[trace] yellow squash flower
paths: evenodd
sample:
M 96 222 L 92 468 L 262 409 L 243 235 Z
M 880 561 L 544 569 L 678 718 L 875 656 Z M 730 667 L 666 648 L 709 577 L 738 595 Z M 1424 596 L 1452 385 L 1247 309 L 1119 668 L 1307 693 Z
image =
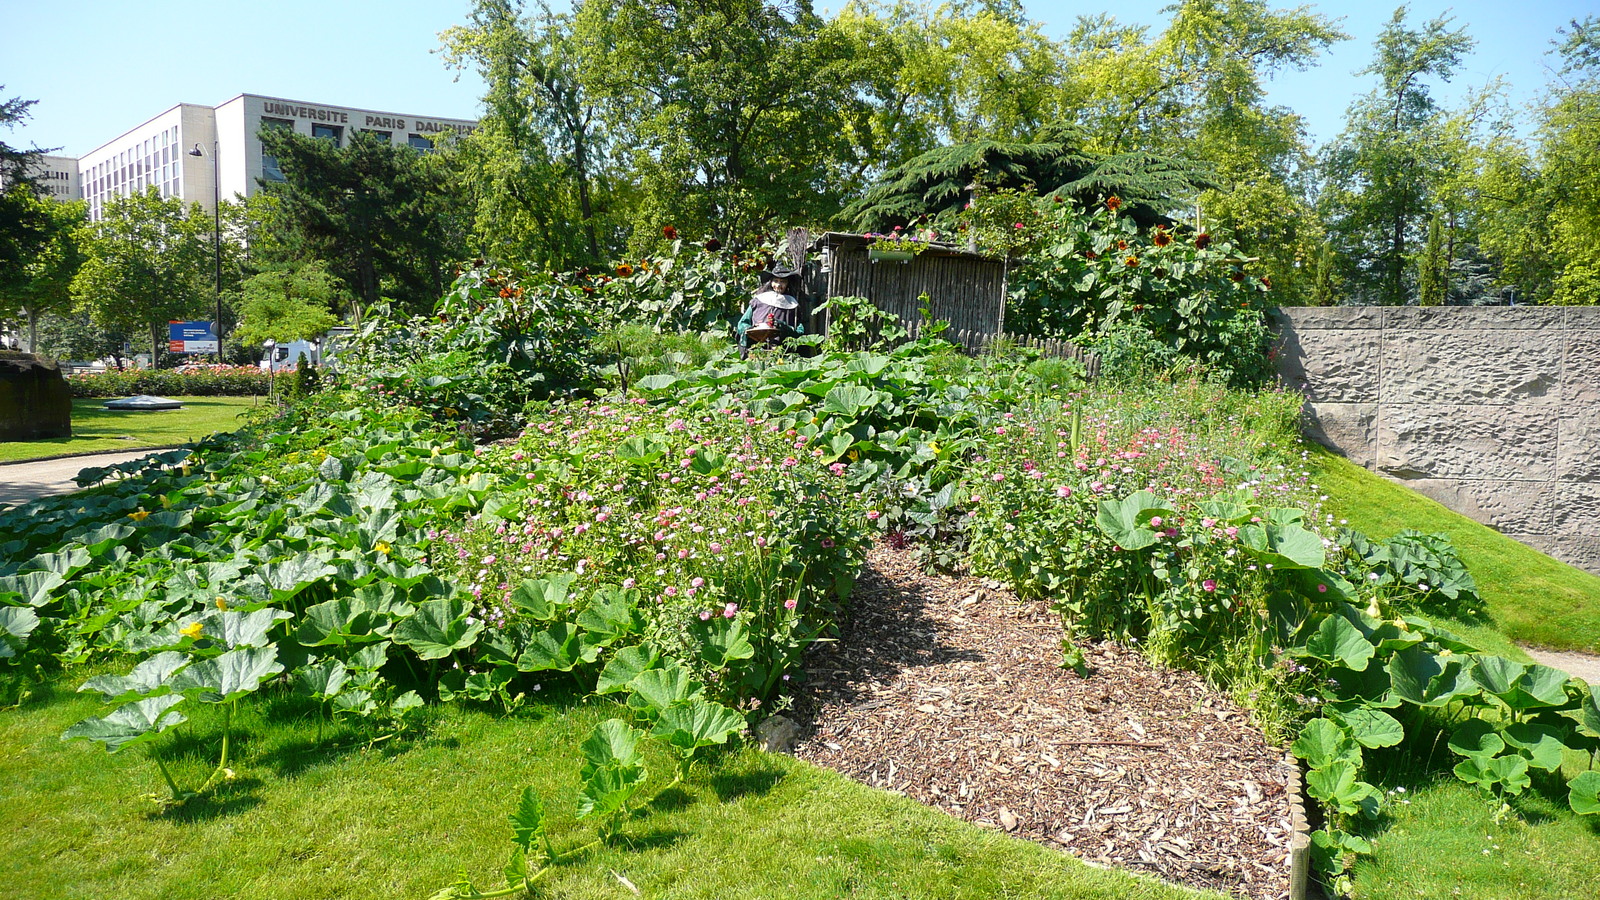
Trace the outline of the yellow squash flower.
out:
M 384 555 L 389 555 L 393 547 L 387 542 L 383 541 L 379 541 L 375 546 L 376 553 L 377 552 Z
M 128 517 L 138 522 L 144 521 L 150 514 L 149 512 L 141 508 L 128 514 Z
M 197 621 L 180 629 L 180 634 L 193 639 L 199 639 L 203 631 L 203 626 L 201 622 Z

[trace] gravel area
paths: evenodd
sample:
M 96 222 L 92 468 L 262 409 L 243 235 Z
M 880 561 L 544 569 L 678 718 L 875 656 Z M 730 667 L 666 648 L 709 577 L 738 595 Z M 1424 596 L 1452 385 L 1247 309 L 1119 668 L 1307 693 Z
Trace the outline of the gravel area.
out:
M 870 554 L 840 642 L 817 644 L 807 659 L 807 686 L 797 699 L 795 714 L 804 732 L 795 755 L 978 823 L 1065 850 L 1093 863 L 1123 867 L 1189 885 L 1252 898 L 1287 897 L 1290 830 L 1285 753 L 1268 746 L 1245 712 L 1191 673 L 1154 668 L 1134 652 L 1111 643 L 1090 647 L 1088 679 L 1060 668 L 1060 623 L 1043 603 L 1026 604 L 978 579 L 925 576 L 908 554 L 880 546 Z

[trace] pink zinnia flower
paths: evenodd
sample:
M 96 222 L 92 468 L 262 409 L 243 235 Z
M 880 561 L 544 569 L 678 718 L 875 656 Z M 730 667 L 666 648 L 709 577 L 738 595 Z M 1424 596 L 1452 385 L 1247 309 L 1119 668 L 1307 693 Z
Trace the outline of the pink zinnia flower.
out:
M 1055 489 L 1057 496 L 1064 499 L 1071 497 L 1072 491 L 1070 487 L 1063 485 L 1058 485 Z
M 1216 590 L 1217 584 L 1214 579 L 1205 579 L 1202 584 L 1203 589 L 1208 592 L 1213 592 Z
M 797 605 L 797 599 L 791 598 L 786 600 L 784 604 L 784 608 L 791 610 L 795 609 Z
M 737 614 L 738 608 L 737 604 L 731 602 L 726 604 L 722 614 L 726 618 L 732 618 Z
M 712 616 L 712 612 L 708 610 L 704 610 L 699 613 L 699 618 L 703 621 L 708 621 Z
M 881 513 L 876 510 L 872 510 L 867 513 L 867 518 L 870 520 L 876 520 L 880 517 Z

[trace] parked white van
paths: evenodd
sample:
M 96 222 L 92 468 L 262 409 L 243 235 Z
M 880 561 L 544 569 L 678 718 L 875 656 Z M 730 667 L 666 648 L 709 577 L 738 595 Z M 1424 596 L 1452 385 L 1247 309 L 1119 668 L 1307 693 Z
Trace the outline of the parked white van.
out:
M 324 334 L 310 340 L 301 340 L 280 344 L 270 341 L 263 343 L 264 356 L 259 365 L 262 371 L 269 372 L 293 371 L 297 368 L 299 359 L 304 356 L 312 366 L 336 368 L 336 358 L 345 341 L 355 332 L 352 328 L 345 326 L 336 326 Z
M 317 343 L 302 340 L 281 344 L 269 341 L 263 345 L 265 355 L 259 364 L 262 371 L 267 372 L 294 371 L 298 366 L 299 358 L 304 357 L 311 366 L 319 365 L 321 361 L 320 348 Z

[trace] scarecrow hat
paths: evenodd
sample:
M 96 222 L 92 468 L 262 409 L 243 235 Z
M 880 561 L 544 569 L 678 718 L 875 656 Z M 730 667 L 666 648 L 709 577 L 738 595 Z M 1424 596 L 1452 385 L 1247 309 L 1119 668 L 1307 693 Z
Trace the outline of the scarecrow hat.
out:
M 799 270 L 794 268 L 788 263 L 778 262 L 770 269 L 764 269 L 760 274 L 760 281 L 763 285 L 776 278 L 783 278 L 793 280 L 801 274 Z

